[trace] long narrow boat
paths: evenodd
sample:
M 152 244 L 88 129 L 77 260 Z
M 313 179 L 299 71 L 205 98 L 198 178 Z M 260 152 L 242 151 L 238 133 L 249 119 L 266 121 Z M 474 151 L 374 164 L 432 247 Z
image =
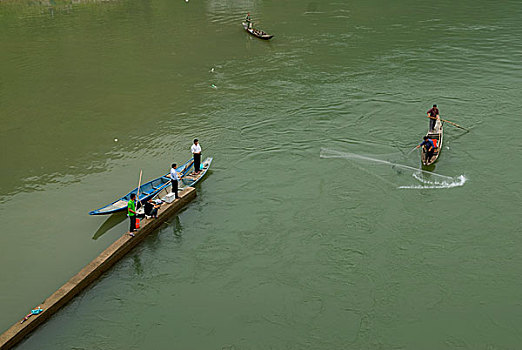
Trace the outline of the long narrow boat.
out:
M 139 195 L 138 201 L 147 200 L 155 196 L 159 192 L 170 184 L 170 180 L 169 173 L 165 174 L 165 175 L 143 184 L 139 187 Z M 90 215 L 102 215 L 111 214 L 116 212 L 125 210 L 127 208 L 127 204 L 130 199 L 131 194 L 137 194 L 138 188 L 135 188 L 127 194 L 119 199 L 103 207 L 89 212 Z M 187 174 L 193 165 L 193 158 L 192 158 L 181 166 L 176 169 L 182 178 Z
M 193 173 L 188 174 L 181 178 L 181 183 L 179 187 L 179 191 L 180 191 L 187 187 L 192 187 L 202 179 L 205 175 L 210 167 L 213 159 L 212 157 L 207 157 L 201 164 L 201 172 L 196 175 Z M 174 194 L 171 191 L 171 186 L 170 182 L 170 183 L 157 193 L 153 198 L 153 200 L 160 200 L 164 202 L 170 203 L 175 200 Z M 139 215 L 144 213 L 142 208 L 137 211 Z
M 256 37 L 264 40 L 268 40 L 272 38 L 273 36 L 261 30 L 253 28 L 249 28 L 249 27 L 248 23 L 244 22 L 242 23 L 245 30 L 252 35 Z
M 185 175 L 181 180 L 182 184 L 181 188 L 188 187 L 192 187 L 204 177 L 208 170 L 212 162 L 213 158 L 211 157 L 207 157 L 201 164 L 200 169 L 200 173 L 196 175 L 193 173 Z
M 434 164 L 437 160 L 442 150 L 443 140 L 443 126 L 441 121 L 440 127 L 436 127 L 436 130 L 429 131 L 426 135 L 433 143 L 435 148 L 433 155 L 428 163 L 426 160 L 427 153 L 424 148 L 422 148 L 421 155 L 421 161 L 424 166 L 428 166 Z

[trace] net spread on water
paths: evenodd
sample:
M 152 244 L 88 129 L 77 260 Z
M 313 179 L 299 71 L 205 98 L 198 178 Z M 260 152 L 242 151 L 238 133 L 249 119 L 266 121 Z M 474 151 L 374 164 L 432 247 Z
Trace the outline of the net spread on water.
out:
M 365 162 L 370 164 L 388 166 L 400 175 L 411 173 L 411 177 L 421 183 L 413 184 L 397 184 L 395 179 L 390 179 L 375 172 L 371 172 L 366 168 L 358 165 L 354 162 L 351 163 L 359 169 L 374 176 L 387 183 L 400 189 L 445 189 L 463 186 L 466 183 L 467 179 L 464 175 L 460 175 L 453 177 L 439 174 L 429 171 L 377 158 L 378 156 L 367 156 L 354 153 L 335 150 L 325 148 L 321 148 L 320 153 L 320 158 L 336 158 L 345 159 L 351 161 L 359 161 L 361 164 Z

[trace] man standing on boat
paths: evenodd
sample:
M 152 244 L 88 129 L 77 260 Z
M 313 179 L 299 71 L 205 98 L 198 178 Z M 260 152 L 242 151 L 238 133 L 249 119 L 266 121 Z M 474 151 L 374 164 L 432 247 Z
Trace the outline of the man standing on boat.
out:
M 179 199 L 178 192 L 178 184 L 179 178 L 178 174 L 176 170 L 177 165 L 174 163 L 171 168 L 170 172 L 171 184 L 172 185 L 171 189 L 171 193 L 174 193 L 175 195 L 175 199 Z
M 245 22 L 246 22 L 249 29 L 253 28 L 252 27 L 252 24 L 251 17 L 249 13 L 248 12 L 245 20 Z
M 200 171 L 201 157 L 201 147 L 199 144 L 198 139 L 194 139 L 194 143 L 191 148 L 191 151 L 193 155 L 194 161 L 194 174 L 198 175 Z
M 432 140 L 430 139 L 426 136 L 424 136 L 423 139 L 424 141 L 415 148 L 424 147 L 422 148 L 426 150 L 426 159 L 425 163 L 429 163 L 433 155 L 435 149 Z
M 135 192 L 130 195 L 130 199 L 127 206 L 128 208 L 128 214 L 130 221 L 130 229 L 128 234 L 133 237 L 134 237 L 134 231 L 136 231 L 136 202 L 135 200 L 136 196 Z
M 429 130 L 430 132 L 434 130 L 435 128 L 435 124 L 437 119 L 440 118 L 439 113 L 439 109 L 438 109 L 436 104 L 435 103 L 431 109 L 427 111 L 427 117 L 430 118 Z

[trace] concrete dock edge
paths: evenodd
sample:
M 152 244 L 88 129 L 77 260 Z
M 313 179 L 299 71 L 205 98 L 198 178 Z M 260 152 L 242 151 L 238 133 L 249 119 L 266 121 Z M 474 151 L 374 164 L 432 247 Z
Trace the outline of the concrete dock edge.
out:
M 128 235 L 124 235 L 114 242 L 97 257 L 84 267 L 80 271 L 49 297 L 41 304 L 33 307 L 41 307 L 44 311 L 39 314 L 28 318 L 28 320 L 22 323 L 18 321 L 0 336 L 0 350 L 5 350 L 9 349 L 15 345 L 48 319 L 62 307 L 70 301 L 79 293 L 87 287 L 137 245 L 153 232 L 185 205 L 196 197 L 196 191 L 193 187 L 188 187 L 180 193 L 180 199 L 161 207 L 158 214 L 158 218 L 153 220 L 141 219 L 141 226 L 134 238 Z

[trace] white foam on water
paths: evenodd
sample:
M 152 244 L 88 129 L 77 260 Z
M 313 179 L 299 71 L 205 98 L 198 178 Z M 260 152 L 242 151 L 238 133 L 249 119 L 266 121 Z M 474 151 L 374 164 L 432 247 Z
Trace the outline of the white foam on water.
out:
M 458 176 L 454 178 L 450 181 L 430 181 L 422 178 L 416 174 L 413 174 L 413 177 L 426 185 L 420 185 L 400 186 L 397 188 L 404 189 L 443 189 L 463 186 L 468 179 L 463 175 Z
M 468 179 L 463 175 L 452 177 L 435 173 L 405 165 L 392 162 L 376 158 L 370 157 L 348 152 L 343 152 L 325 148 L 321 148 L 320 153 L 320 158 L 341 158 L 351 160 L 356 159 L 368 161 L 413 171 L 412 176 L 417 180 L 423 184 L 421 185 L 412 185 L 398 186 L 399 189 L 445 189 L 463 186 Z M 434 177 L 438 180 L 427 179 L 421 175 L 425 175 L 428 177 Z M 386 182 L 390 183 L 392 182 L 386 181 Z

